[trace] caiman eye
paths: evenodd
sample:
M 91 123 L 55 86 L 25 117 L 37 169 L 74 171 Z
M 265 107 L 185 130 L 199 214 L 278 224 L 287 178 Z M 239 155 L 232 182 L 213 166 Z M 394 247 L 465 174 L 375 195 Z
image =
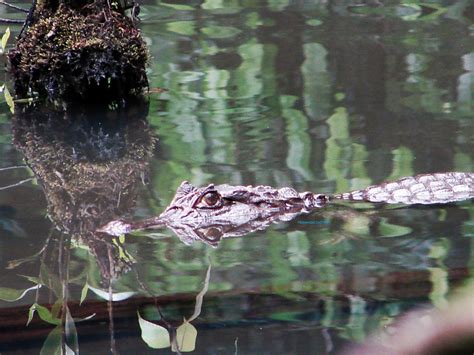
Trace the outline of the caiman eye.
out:
M 213 206 L 217 204 L 219 202 L 220 198 L 220 196 L 215 192 L 210 192 L 205 195 L 204 195 L 202 200 L 209 206 Z
M 221 196 L 215 191 L 212 191 L 208 192 L 204 195 L 201 198 L 198 202 L 196 206 L 196 207 L 205 208 L 209 208 L 216 207 L 220 206 L 221 202 Z

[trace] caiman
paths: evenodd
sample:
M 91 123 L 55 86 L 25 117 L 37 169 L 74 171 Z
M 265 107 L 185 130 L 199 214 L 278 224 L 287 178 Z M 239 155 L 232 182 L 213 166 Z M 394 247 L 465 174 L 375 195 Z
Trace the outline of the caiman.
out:
M 268 186 L 255 186 L 209 185 L 205 187 L 196 187 L 185 181 L 179 187 L 172 202 L 160 216 L 136 222 L 127 222 L 120 220 L 111 221 L 97 231 L 116 236 L 139 230 L 166 227 L 174 231 L 183 242 L 190 243 L 195 240 L 201 240 L 212 245 L 217 244 L 221 238 L 242 236 L 250 232 L 267 228 L 272 223 L 291 220 L 298 215 L 308 213 L 325 206 L 329 203 L 339 201 L 351 201 L 392 204 L 441 204 L 472 199 L 474 195 L 474 173 L 456 172 L 425 174 L 402 178 L 398 180 L 370 186 L 365 189 L 334 195 L 307 192 L 299 193 L 294 189 L 286 187 L 278 189 Z

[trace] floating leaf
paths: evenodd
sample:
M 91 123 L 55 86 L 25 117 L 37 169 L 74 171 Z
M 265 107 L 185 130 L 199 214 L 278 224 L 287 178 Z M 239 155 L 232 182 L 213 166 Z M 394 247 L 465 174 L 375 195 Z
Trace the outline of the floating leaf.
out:
M 1 45 L 4 52 L 5 51 L 7 43 L 11 33 L 9 28 L 8 26 L 5 32 L 2 37 L 1 41 Z
M 14 105 L 15 105 L 12 97 L 7 87 L 5 85 L 4 90 L 4 94 L 5 100 L 10 109 L 11 113 L 14 114 Z
M 185 319 L 183 324 L 177 328 L 176 333 L 176 338 L 177 342 L 178 350 L 184 352 L 190 352 L 195 350 L 196 339 L 197 337 L 197 331 L 195 327 Z
M 139 312 L 137 312 L 139 323 L 141 330 L 141 336 L 144 341 L 150 348 L 157 349 L 161 349 L 166 348 L 170 346 L 170 338 L 169 333 L 167 329 L 161 326 L 157 325 L 142 318 Z
M 9 288 L 1 287 L 0 288 L 0 300 L 11 302 L 17 301 L 23 298 L 28 292 L 32 290 L 38 289 L 42 286 L 40 285 L 36 285 L 24 290 L 18 290 Z

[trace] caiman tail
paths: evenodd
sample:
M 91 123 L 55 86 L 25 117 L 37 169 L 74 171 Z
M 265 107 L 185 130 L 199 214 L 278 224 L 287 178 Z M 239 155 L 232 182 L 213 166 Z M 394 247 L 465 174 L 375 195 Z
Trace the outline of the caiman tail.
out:
M 407 204 L 431 204 L 446 203 L 470 199 L 474 198 L 474 173 L 456 172 L 449 172 L 445 173 L 423 174 L 411 177 L 407 177 L 391 182 L 386 182 L 379 185 L 373 185 L 361 190 L 352 191 L 347 193 L 335 194 L 331 199 L 370 202 L 380 202 L 394 204 L 400 203 Z

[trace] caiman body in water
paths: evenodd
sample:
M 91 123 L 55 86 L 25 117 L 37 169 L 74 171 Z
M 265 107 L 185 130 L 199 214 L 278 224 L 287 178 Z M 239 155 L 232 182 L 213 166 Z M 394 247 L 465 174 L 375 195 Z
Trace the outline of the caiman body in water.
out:
M 205 187 L 196 187 L 185 181 L 179 187 L 173 200 L 160 216 L 132 223 L 128 223 L 120 220 L 112 221 L 99 230 L 114 236 L 139 230 L 165 226 L 171 229 L 186 243 L 198 239 L 214 245 L 223 237 L 242 236 L 252 231 L 264 229 L 272 223 L 290 220 L 300 214 L 307 213 L 324 206 L 333 201 L 355 201 L 377 203 L 404 204 L 438 204 L 466 200 L 474 198 L 474 173 L 449 172 L 447 173 L 425 174 L 402 178 L 396 181 L 370 186 L 365 189 L 335 195 L 317 194 L 310 192 L 299 193 L 293 189 L 288 187 L 277 189 L 267 186 L 255 186 L 209 185 Z

